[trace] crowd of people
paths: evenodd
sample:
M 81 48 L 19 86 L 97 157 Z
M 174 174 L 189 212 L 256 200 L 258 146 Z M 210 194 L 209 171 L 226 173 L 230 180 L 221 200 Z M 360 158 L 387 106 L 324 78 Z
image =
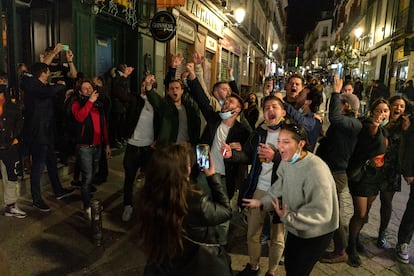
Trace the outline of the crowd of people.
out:
M 194 52 L 192 61 L 184 64 L 182 55 L 173 55 L 164 82 L 165 90 L 161 92 L 154 75 L 143 76 L 138 92 L 131 91 L 129 81 L 134 68 L 125 64 L 113 68 L 104 76 L 89 77 L 75 69 L 73 52 L 59 44 L 49 47 L 38 62 L 27 68 L 23 67 L 19 78 L 22 97 L 21 103 L 12 101 L 7 92 L 7 75 L 0 75 L 0 166 L 4 186 L 5 216 L 25 218 L 28 214 L 18 206 L 17 179 L 28 159 L 33 206 L 43 212 L 51 211 L 41 194 L 40 176 L 46 166 L 55 197 L 59 200 L 72 195 L 77 187 L 81 190 L 82 205 L 86 218 L 91 219 L 91 195 L 96 189 L 92 184 L 106 181 L 111 148 L 126 145 L 123 159 L 124 175 L 123 213 L 119 215 L 124 222 L 137 219 L 148 263 L 143 275 L 211 275 L 212 271 L 221 272 L 213 275 L 231 275 L 231 260 L 225 250 L 228 243 L 230 218 L 234 212 L 230 207 L 230 200 L 237 200 L 241 213 L 246 214 L 249 263 L 238 275 L 258 275 L 261 252 L 261 235 L 269 235 L 269 260 L 266 275 L 275 275 L 283 257 L 287 275 L 309 275 L 317 261 L 328 263 L 346 262 L 355 268 L 361 265 L 360 254 L 366 251 L 358 236 L 367 220 L 373 200 L 380 194 L 381 208 L 377 244 L 381 249 L 388 246 L 387 228 L 391 217 L 393 195 L 401 190 L 402 176 L 410 186 L 414 180 L 414 144 L 409 142 L 414 133 L 411 115 L 413 96 L 412 82 L 408 81 L 404 94 L 392 97 L 384 84 L 376 80 L 364 90 L 361 79 L 352 82 L 335 76 L 328 102 L 324 84 L 316 79 L 306 79 L 298 74 L 291 75 L 285 84 L 286 94 L 275 91 L 274 79 L 266 78 L 261 93 L 249 93 L 242 99 L 229 67 L 229 80 L 216 82 L 210 92 L 203 79 L 204 56 Z M 408 247 L 414 230 L 414 221 L 410 213 L 414 207 L 414 191 L 411 192 L 398 234 L 397 257 L 401 262 L 408 263 Z M 74 176 L 70 190 L 62 187 L 57 171 L 58 158 L 64 164 L 72 154 L 76 157 Z M 347 221 L 343 221 L 341 194 L 348 186 L 355 209 L 346 232 Z M 209 145 L 209 165 L 201 168 L 195 161 L 195 149 L 198 144 Z M 139 173 L 146 177 L 143 186 L 134 200 L 134 184 Z M 180 78 L 176 78 L 178 66 L 186 67 Z M 326 251 L 331 241 L 335 244 L 332 252 Z M 324 120 L 328 120 L 329 128 L 323 133 Z M 366 110 L 359 103 L 368 98 Z M 320 107 L 329 111 L 326 118 Z

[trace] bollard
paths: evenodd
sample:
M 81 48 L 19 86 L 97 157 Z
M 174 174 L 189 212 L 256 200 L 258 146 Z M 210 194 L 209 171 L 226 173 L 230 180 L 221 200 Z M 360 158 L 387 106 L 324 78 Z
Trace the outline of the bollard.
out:
M 92 200 L 91 205 L 91 226 L 94 243 L 97 246 L 101 246 L 102 244 L 102 208 L 99 200 L 94 199 L 96 200 Z

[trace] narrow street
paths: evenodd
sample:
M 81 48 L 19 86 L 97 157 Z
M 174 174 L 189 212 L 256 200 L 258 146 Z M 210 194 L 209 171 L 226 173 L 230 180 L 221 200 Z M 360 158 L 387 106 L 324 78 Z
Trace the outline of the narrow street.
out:
M 109 163 L 110 174 L 107 182 L 99 186 L 95 198 L 100 200 L 103 205 L 103 245 L 98 247 L 93 244 L 89 222 L 85 218 L 81 208 L 81 202 L 79 192 L 61 201 L 54 199 L 48 184 L 43 186 L 43 196 L 52 209 L 51 213 L 42 213 L 31 207 L 30 193 L 22 197 L 19 204 L 28 214 L 28 218 L 20 219 L 0 216 L 0 228 L 3 232 L 0 236 L 0 248 L 6 253 L 10 263 L 12 275 L 141 275 L 145 264 L 145 259 L 139 245 L 139 238 L 135 233 L 137 221 L 126 223 L 121 222 L 123 177 L 122 160 L 123 154 L 112 157 Z M 317 264 L 311 275 L 414 275 L 414 259 L 410 260 L 412 264 L 406 265 L 397 262 L 394 255 L 394 249 L 399 222 L 405 207 L 405 203 L 408 197 L 409 189 L 407 185 L 403 184 L 403 192 L 395 194 L 394 203 L 394 210 L 389 229 L 389 248 L 385 250 L 376 247 L 375 242 L 379 220 L 379 199 L 375 202 L 369 218 L 369 222 L 363 229 L 362 241 L 366 246 L 368 254 L 362 257 L 363 265 L 359 268 L 352 268 L 345 263 L 335 264 Z M 232 257 L 232 266 L 235 274 L 242 269 L 248 260 L 245 235 L 246 231 L 246 226 L 236 212 L 231 223 L 229 251 Z M 347 222 L 352 212 L 352 204 L 349 193 L 345 193 L 345 213 Z M 265 275 L 267 264 L 267 258 L 263 257 L 261 261 L 262 270 L 259 275 Z M 64 185 L 69 185 L 71 179 L 67 175 L 63 180 Z M 280 266 L 277 275 L 285 275 L 284 268 Z M 413 245 L 409 253 L 414 256 Z M 264 256 L 266 253 L 266 246 L 263 246 Z

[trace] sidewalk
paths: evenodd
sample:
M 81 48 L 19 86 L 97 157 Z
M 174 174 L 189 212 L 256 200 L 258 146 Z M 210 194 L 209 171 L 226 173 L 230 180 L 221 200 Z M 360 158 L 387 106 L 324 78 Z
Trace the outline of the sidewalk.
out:
M 139 238 L 136 234 L 137 221 L 126 223 L 121 222 L 123 191 L 123 174 L 122 161 L 123 155 L 119 155 L 112 158 L 109 163 L 110 174 L 107 182 L 99 186 L 95 197 L 103 203 L 103 246 L 97 247 L 93 245 L 89 223 L 84 217 L 81 207 L 80 193 L 75 194 L 63 200 L 56 200 L 52 194 L 50 185 L 43 186 L 43 196 L 52 209 L 51 213 L 42 213 L 32 208 L 30 194 L 25 195 L 20 202 L 20 206 L 29 213 L 27 218 L 21 219 L 0 216 L 0 249 L 4 251 L 8 257 L 13 275 L 141 275 L 145 264 L 145 259 L 140 247 Z M 367 256 L 362 256 L 363 265 L 359 268 L 353 268 L 344 263 L 338 264 L 324 264 L 318 263 L 311 275 L 414 275 L 414 259 L 410 259 L 412 264 L 405 265 L 396 261 L 394 248 L 400 219 L 405 208 L 405 203 L 408 197 L 409 187 L 403 183 L 403 192 L 395 194 L 394 203 L 394 210 L 389 228 L 389 248 L 385 250 L 377 248 L 375 244 L 379 222 L 379 198 L 375 201 L 370 214 L 369 221 L 362 230 L 362 240 L 366 247 L 368 252 Z M 231 225 L 229 243 L 229 252 L 232 257 L 232 266 L 234 270 L 234 274 L 243 269 L 248 260 L 246 238 L 246 226 L 241 220 L 239 215 L 235 213 Z M 345 221 L 348 222 L 352 212 L 352 203 L 349 193 L 345 193 Z M 267 264 L 267 257 L 261 259 L 262 270 L 259 275 L 265 275 Z M 70 176 L 61 180 L 65 186 L 70 184 Z M 284 268 L 280 266 L 276 275 L 285 275 Z M 414 243 L 410 249 L 410 255 L 414 257 Z

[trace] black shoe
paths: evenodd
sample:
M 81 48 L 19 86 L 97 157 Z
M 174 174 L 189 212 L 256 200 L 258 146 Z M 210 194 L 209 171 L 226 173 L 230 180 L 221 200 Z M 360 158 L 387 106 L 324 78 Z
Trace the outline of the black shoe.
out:
M 257 276 L 260 270 L 259 268 L 256 270 L 252 269 L 251 265 L 249 264 L 251 263 L 247 263 L 245 269 L 238 273 L 237 275 L 240 276 Z
M 107 180 L 107 178 L 103 177 L 97 177 L 93 180 L 93 184 L 99 185 L 106 182 Z
M 56 199 L 60 200 L 67 197 L 71 195 L 75 192 L 75 189 L 71 188 L 72 189 L 65 189 L 63 188 L 61 193 L 60 194 L 56 196 Z
M 79 181 L 73 180 L 72 182 L 71 180 L 71 185 L 73 188 L 80 189 L 82 184 L 81 181 Z
M 42 201 L 38 201 L 40 202 L 35 202 L 33 203 L 33 207 L 38 208 L 36 209 L 40 209 L 38 210 L 44 212 L 49 212 L 51 210 L 49 206 L 45 203 Z
M 94 193 L 97 192 L 97 188 L 93 185 L 91 185 L 90 188 L 90 193 Z
M 362 263 L 360 258 L 358 254 L 355 249 L 353 250 L 352 250 L 348 248 L 347 247 L 346 252 L 348 255 L 348 257 L 347 264 L 353 267 L 359 267 Z

